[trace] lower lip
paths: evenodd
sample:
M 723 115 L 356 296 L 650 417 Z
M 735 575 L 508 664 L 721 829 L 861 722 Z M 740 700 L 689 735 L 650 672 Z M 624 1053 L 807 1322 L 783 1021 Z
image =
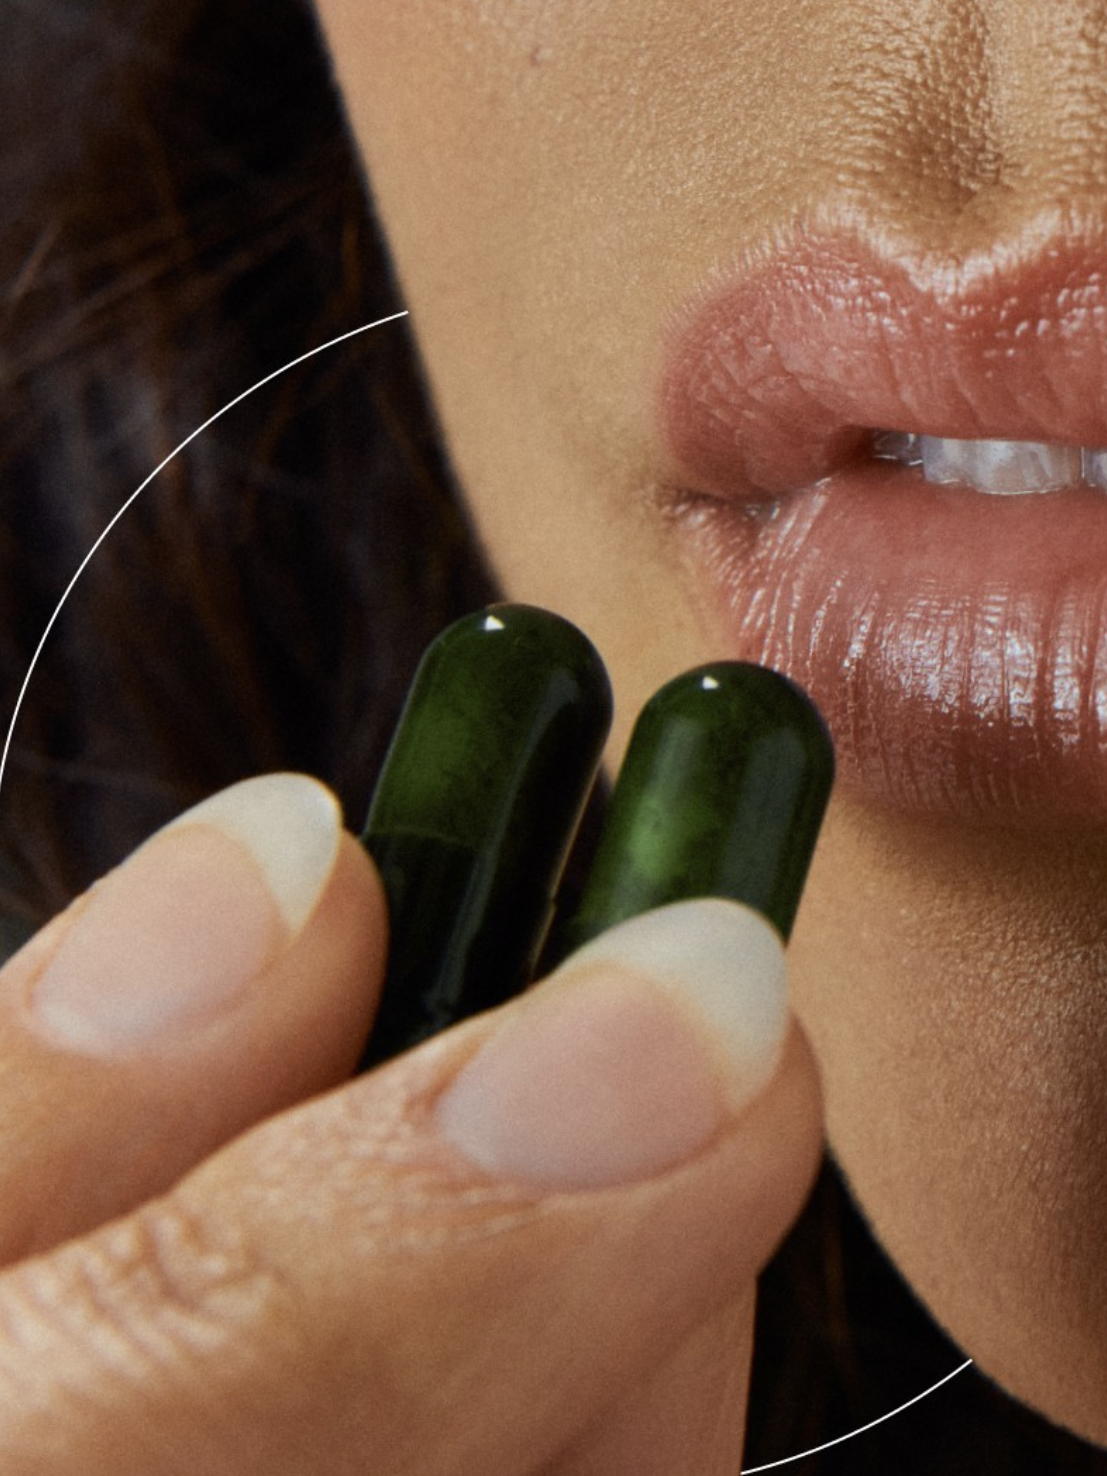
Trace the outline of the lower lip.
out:
M 713 497 L 688 497 L 676 519 L 708 625 L 729 655 L 778 668 L 802 684 L 821 707 L 835 739 L 842 785 L 900 810 L 995 823 L 1107 822 L 1107 494 L 1085 486 L 1043 495 L 1001 497 L 926 483 L 916 470 L 870 461 L 760 509 Z

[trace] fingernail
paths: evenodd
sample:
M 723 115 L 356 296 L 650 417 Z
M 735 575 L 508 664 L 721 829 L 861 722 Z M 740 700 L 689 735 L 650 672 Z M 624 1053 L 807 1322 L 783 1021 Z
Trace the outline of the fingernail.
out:
M 159 831 L 75 904 L 58 946 L 34 985 L 28 1002 L 32 1023 L 58 1045 L 95 1055 L 125 1054 L 171 1040 L 229 1007 L 293 940 L 313 911 L 335 864 L 342 820 L 336 800 L 326 786 L 304 775 L 282 773 L 245 780 L 209 797 Z
M 549 978 L 505 1010 L 502 1022 L 441 1097 L 437 1108 L 442 1134 L 468 1158 L 493 1174 L 566 1189 L 600 1187 L 645 1179 L 690 1158 L 768 1085 L 778 1064 L 788 1021 L 783 947 L 776 931 L 753 908 L 725 899 L 699 899 L 670 904 L 621 923 L 572 954 Z

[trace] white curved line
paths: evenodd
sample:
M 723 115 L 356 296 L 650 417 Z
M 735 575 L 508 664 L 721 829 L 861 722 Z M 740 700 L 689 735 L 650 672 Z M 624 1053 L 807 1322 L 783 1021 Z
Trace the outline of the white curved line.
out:
M 234 398 L 192 431 L 154 469 L 116 511 L 81 562 L 65 589 L 47 623 L 33 655 L 18 696 L 0 756 L 0 786 L 2 784 L 15 725 L 30 680 L 49 634 L 66 601 L 94 554 L 115 525 L 140 494 L 168 464 L 198 436 L 254 392 L 308 359 L 364 332 L 408 316 L 408 310 L 402 310 L 349 331 L 300 355 L 262 378 Z M 865 1425 L 816 1447 L 757 1467 L 743 1468 L 739 1476 L 751 1476 L 783 1466 L 830 1448 L 877 1426 L 925 1398 L 973 1364 L 973 1360 L 969 1359 L 933 1385 L 903 1404 Z
M 87 553 L 64 591 L 45 628 L 33 655 L 17 699 L 0 757 L 0 785 L 2 785 L 15 725 L 30 680 L 47 638 L 62 608 L 84 570 L 107 535 L 138 496 L 165 467 L 198 436 L 254 392 L 299 364 L 357 335 L 409 315 L 407 310 L 403 310 L 349 331 L 297 357 L 264 377 L 230 401 L 190 433 L 146 478 L 115 513 Z
M 867 1424 L 823 1444 L 788 1457 L 755 1467 L 743 1467 L 740 1476 L 752 1476 L 756 1473 L 774 1469 L 830 1448 L 869 1430 L 904 1411 L 912 1405 L 922 1400 L 972 1365 L 973 1360 L 969 1359 L 924 1391 L 899 1406 Z

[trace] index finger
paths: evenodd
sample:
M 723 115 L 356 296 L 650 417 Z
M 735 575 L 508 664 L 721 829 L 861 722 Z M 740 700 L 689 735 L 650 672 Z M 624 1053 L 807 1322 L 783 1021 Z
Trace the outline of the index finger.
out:
M 387 919 L 379 878 L 362 848 L 342 830 L 338 803 L 324 786 L 303 775 L 279 774 L 242 781 L 178 817 L 32 939 L 0 972 L 0 1260 L 14 1260 L 80 1233 L 168 1188 L 181 1174 L 247 1125 L 349 1076 L 365 1038 L 383 971 Z

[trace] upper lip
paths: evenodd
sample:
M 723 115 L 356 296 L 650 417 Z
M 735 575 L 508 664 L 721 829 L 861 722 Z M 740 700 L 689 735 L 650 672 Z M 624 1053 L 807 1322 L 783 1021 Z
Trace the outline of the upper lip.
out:
M 730 497 L 786 492 L 813 483 L 862 453 L 875 429 L 911 431 L 944 437 L 1013 439 L 1107 447 L 1107 231 L 1054 221 L 1024 231 L 1019 240 L 959 259 L 906 251 L 846 230 L 803 231 L 717 275 L 678 316 L 668 332 L 659 390 L 659 412 L 675 484 Z

